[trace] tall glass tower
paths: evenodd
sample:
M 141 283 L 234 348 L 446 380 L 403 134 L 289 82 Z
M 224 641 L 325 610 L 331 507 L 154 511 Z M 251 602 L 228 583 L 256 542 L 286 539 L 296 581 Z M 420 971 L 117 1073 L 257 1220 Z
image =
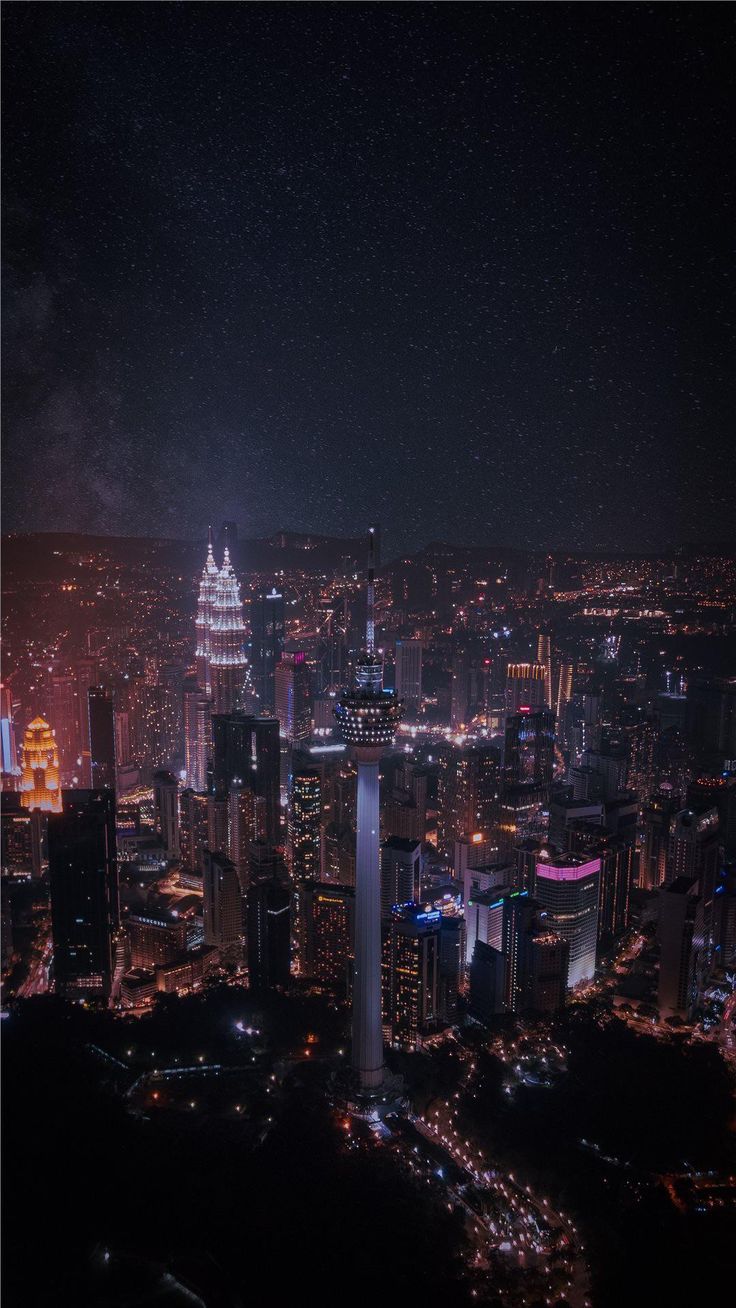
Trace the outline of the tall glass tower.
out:
M 244 705 L 247 670 L 247 662 L 244 646 L 245 629 L 240 589 L 226 546 L 224 553 L 223 565 L 219 575 L 213 602 L 210 635 L 209 670 L 214 714 L 227 714 L 241 710 Z
M 367 577 L 367 616 L 365 649 L 357 661 L 354 684 L 339 696 L 334 711 L 343 739 L 350 746 L 357 765 L 357 823 L 352 1065 L 361 1095 L 377 1095 L 384 1080 L 381 998 L 381 930 L 379 804 L 379 759 L 384 748 L 391 744 L 402 715 L 403 706 L 395 692 L 384 690 L 382 661 L 374 649 L 374 570 L 375 530 L 369 528 L 369 557 Z
M 206 695 L 211 695 L 211 687 L 209 661 L 211 649 L 210 644 L 210 632 L 213 616 L 213 607 L 218 585 L 219 572 L 213 555 L 212 530 L 210 526 L 208 534 L 208 550 L 200 583 L 196 621 L 197 642 L 196 655 L 197 682 L 201 692 Z

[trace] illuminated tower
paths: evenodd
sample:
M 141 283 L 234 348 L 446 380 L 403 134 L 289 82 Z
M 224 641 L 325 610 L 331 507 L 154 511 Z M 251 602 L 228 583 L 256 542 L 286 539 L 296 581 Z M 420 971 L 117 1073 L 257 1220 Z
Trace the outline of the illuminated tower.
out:
M 213 602 L 208 663 L 214 714 L 227 714 L 243 709 L 247 671 L 244 643 L 245 628 L 239 584 L 230 561 L 229 549 L 225 547 L 223 565 L 219 574 Z
M 197 642 L 196 655 L 197 682 L 200 689 L 206 695 L 211 694 L 210 670 L 209 666 L 210 652 L 210 630 L 213 618 L 213 610 L 218 584 L 219 572 L 213 556 L 212 532 L 210 527 L 208 535 L 208 550 L 200 583 L 196 621 Z
M 25 732 L 22 748 L 21 803 L 24 808 L 59 813 L 62 809 L 59 766 L 59 753 L 52 729 L 44 719 L 37 717 L 30 723 Z
M 384 748 L 392 742 L 402 714 L 402 704 L 395 692 L 384 690 L 382 662 L 374 650 L 374 528 L 369 528 L 366 647 L 356 664 L 354 685 L 339 696 L 334 712 L 343 738 L 352 749 L 358 772 L 357 809 L 355 949 L 352 1062 L 361 1093 L 371 1095 L 380 1091 L 384 1078 L 381 1002 L 381 936 L 379 808 L 379 759 Z
M 544 667 L 545 675 L 545 702 L 548 709 L 552 709 L 552 671 L 551 648 L 551 639 L 549 635 L 541 632 L 538 634 L 537 653 L 537 662 Z

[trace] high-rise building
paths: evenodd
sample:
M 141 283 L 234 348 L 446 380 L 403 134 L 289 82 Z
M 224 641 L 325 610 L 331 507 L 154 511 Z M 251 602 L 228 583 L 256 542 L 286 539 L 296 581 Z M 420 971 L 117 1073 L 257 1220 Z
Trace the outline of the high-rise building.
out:
M 54 982 L 57 993 L 69 996 L 91 993 L 106 996 L 110 993 L 113 970 L 113 934 L 119 926 L 118 886 L 115 837 L 115 804 L 113 791 L 64 791 L 62 810 L 50 813 L 48 830 L 50 894 L 52 926 Z
M 355 892 L 354 887 L 325 883 L 313 883 L 304 890 L 306 929 L 305 973 L 316 982 L 344 995 L 349 991 L 353 964 Z
M 129 914 L 125 924 L 125 930 L 129 944 L 131 968 L 141 968 L 153 970 L 158 964 L 171 962 L 187 950 L 187 925 L 185 920 L 175 918 L 163 912 L 152 913 L 138 912 Z
M 276 706 L 276 715 L 279 721 L 281 732 L 291 742 L 307 740 L 311 732 L 311 714 L 310 675 L 305 653 L 301 651 L 291 653 L 285 652 L 276 667 L 274 675 Z
M 652 795 L 644 806 L 642 816 L 643 839 L 639 869 L 639 886 L 646 890 L 656 890 L 665 882 L 667 874 L 666 863 L 669 844 L 670 833 L 675 817 L 681 806 L 680 796 L 674 794 L 671 788 L 667 787 Z
M 544 668 L 545 680 L 545 703 L 548 710 L 552 710 L 552 669 L 551 646 L 551 638 L 548 634 L 542 632 L 538 633 L 537 649 L 537 663 Z
M 161 838 L 168 858 L 177 858 L 180 851 L 180 828 L 178 784 L 175 776 L 167 771 L 161 770 L 154 773 L 153 780 L 155 820 L 155 827 Z
M 560 662 L 556 706 L 556 711 L 558 731 L 564 743 L 567 744 L 567 708 L 572 699 L 573 691 L 573 664 L 569 662 Z
M 81 741 L 79 735 L 77 703 L 75 678 L 68 672 L 59 672 L 52 675 L 51 690 L 51 710 L 50 717 L 54 724 L 54 731 L 59 749 L 62 786 L 70 786 L 78 777 L 81 755 Z
M 212 617 L 210 628 L 209 670 L 214 714 L 232 714 L 245 708 L 248 668 L 244 645 L 245 630 L 240 588 L 231 563 L 228 549 L 226 548 L 212 604 Z
M 717 773 L 726 770 L 731 770 L 736 759 L 736 676 L 719 678 L 696 676 L 689 679 L 687 689 L 687 728 L 690 742 L 700 765 Z
M 184 690 L 184 731 L 186 785 L 198 793 L 206 792 L 208 783 L 208 769 L 212 746 L 211 739 L 211 700 L 195 686 L 189 686 Z
M 456 841 L 476 833 L 489 834 L 494 828 L 498 811 L 499 781 L 499 753 L 493 746 L 469 744 L 461 745 L 449 744 L 440 748 L 437 754 L 439 766 L 437 831 L 439 852 L 452 856 Z
M 407 1049 L 414 1049 L 441 1024 L 440 1001 L 440 946 L 441 914 L 435 910 L 424 911 L 420 905 L 409 904 L 393 908 L 384 949 L 384 1014 L 392 1043 Z
M 183 864 L 188 871 L 201 874 L 202 864 L 202 853 L 208 843 L 208 796 L 187 788 L 180 794 L 180 851 Z
M 256 876 L 253 872 L 253 863 L 247 898 L 247 928 L 248 968 L 250 988 L 255 991 L 287 987 L 290 981 L 291 935 L 291 893 L 282 860 L 279 858 L 279 867 L 270 875 Z
M 209 663 L 211 651 L 211 639 L 210 634 L 213 617 L 214 602 L 218 586 L 219 572 L 214 559 L 212 543 L 212 531 L 210 527 L 208 535 L 208 549 L 200 583 L 196 621 L 197 642 L 196 647 L 196 674 L 199 691 L 208 698 L 212 692 Z
M 335 714 L 343 739 L 352 749 L 358 773 L 356 863 L 355 961 L 353 995 L 353 1035 L 352 1064 L 362 1094 L 376 1094 L 384 1081 L 381 990 L 379 764 L 380 753 L 392 742 L 402 714 L 402 704 L 395 693 L 384 691 L 382 662 L 374 649 L 374 538 L 372 530 L 369 534 L 366 640 L 365 652 L 357 659 L 354 685 L 336 701 Z
M 322 880 L 322 783 L 319 770 L 311 768 L 302 768 L 294 773 L 289 808 L 289 847 L 292 877 L 298 882 Z
M 698 892 L 698 879 L 690 876 L 679 876 L 660 890 L 660 910 L 658 926 L 658 935 L 660 946 L 660 961 L 658 995 L 658 1005 L 661 1017 L 672 1016 L 689 1017 L 697 1001 L 706 946 L 702 896 Z
M 686 809 L 682 810 L 675 816 L 670 832 L 666 864 L 666 885 L 682 878 L 697 879 L 706 938 L 706 952 L 709 958 L 713 940 L 713 920 L 714 898 L 722 849 L 718 811 L 714 806 L 697 811 Z
M 405 702 L 407 712 L 415 715 L 421 706 L 422 694 L 422 641 L 413 639 L 396 640 L 396 693 Z
M 62 794 L 60 786 L 59 751 L 52 731 L 48 723 L 39 716 L 31 721 L 24 734 L 22 749 L 22 763 L 20 787 L 22 806 L 27 809 L 60 814 L 62 808 Z
M 14 721 L 14 715 L 12 693 L 9 687 L 2 685 L 0 689 L 0 759 L 3 789 L 12 790 L 16 788 L 20 777 Z
M 506 716 L 503 774 L 504 785 L 534 784 L 548 789 L 552 782 L 554 763 L 555 723 L 554 715 L 546 709 L 534 711 L 522 709 Z
M 421 895 L 421 842 L 414 840 L 391 837 L 383 842 L 380 852 L 381 874 L 381 912 L 384 919 L 389 919 L 394 906 L 419 902 Z
M 115 731 L 113 697 L 111 691 L 103 687 L 90 687 L 88 694 L 88 716 L 90 732 L 90 761 L 93 789 L 114 789 L 116 773 L 115 766 Z
M 567 986 L 571 988 L 593 979 L 595 971 L 600 891 L 600 858 L 591 858 L 567 853 L 554 858 L 536 860 L 535 881 L 532 892 L 546 918 L 546 924 L 549 929 L 569 942 L 570 950 Z
M 235 787 L 248 788 L 263 801 L 263 816 L 265 839 L 274 844 L 279 844 L 281 821 L 280 792 L 280 757 L 279 724 L 277 719 L 259 718 L 239 714 L 215 715 L 212 720 L 213 758 L 211 789 L 217 794 L 223 794 Z
M 506 691 L 506 712 L 517 713 L 522 706 L 531 709 L 542 709 L 546 707 L 546 673 L 544 664 L 536 663 L 509 663 L 507 668 Z
M 219 949 L 221 953 L 231 955 L 235 961 L 242 958 L 244 930 L 242 893 L 236 867 L 225 854 L 205 849 L 202 856 L 203 866 L 203 910 L 205 943 Z
M 692 780 L 688 786 L 686 796 L 686 807 L 696 812 L 716 808 L 719 819 L 719 835 L 727 856 L 736 855 L 736 771 L 719 776 L 701 776 Z
M 263 713 L 273 713 L 276 707 L 275 686 L 275 670 L 282 657 L 285 641 L 285 610 L 283 594 L 274 587 L 269 591 L 262 591 L 252 598 L 250 606 L 251 628 L 251 654 L 255 693 L 259 702 L 259 711 Z

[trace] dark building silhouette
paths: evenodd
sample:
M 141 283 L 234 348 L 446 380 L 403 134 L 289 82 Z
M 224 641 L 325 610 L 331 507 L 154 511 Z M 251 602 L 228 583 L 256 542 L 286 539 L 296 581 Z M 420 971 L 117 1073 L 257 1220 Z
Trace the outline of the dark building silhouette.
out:
M 90 755 L 92 786 L 96 789 L 115 789 L 115 735 L 113 697 L 111 691 L 101 687 L 91 687 L 88 692 L 88 710 L 90 741 Z
M 236 713 L 224 715 L 213 715 L 212 722 L 213 754 L 211 791 L 215 794 L 224 794 L 235 787 L 246 788 L 263 800 L 263 823 L 266 840 L 274 844 L 278 843 L 280 831 L 280 762 L 279 724 L 276 718 L 262 718 Z
M 269 591 L 265 590 L 253 597 L 250 604 L 251 634 L 251 664 L 255 692 L 259 699 L 261 712 L 274 712 L 276 706 L 275 687 L 275 670 L 282 657 L 285 640 L 285 611 L 283 594 L 274 587 Z
M 89 993 L 110 994 L 113 968 L 112 936 L 119 923 L 118 890 L 115 833 L 115 794 L 108 790 L 63 791 L 62 813 L 50 814 L 48 831 L 49 867 L 55 985 L 58 993 L 71 996 Z

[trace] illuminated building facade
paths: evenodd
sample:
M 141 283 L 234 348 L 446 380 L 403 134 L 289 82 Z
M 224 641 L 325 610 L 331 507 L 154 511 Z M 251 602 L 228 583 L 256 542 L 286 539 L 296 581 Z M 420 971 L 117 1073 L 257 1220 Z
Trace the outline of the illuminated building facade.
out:
M 289 849 L 292 875 L 295 881 L 299 882 L 320 880 L 322 871 L 322 784 L 320 773 L 315 769 L 302 769 L 294 773 L 289 812 Z
M 17 748 L 15 732 L 12 694 L 8 686 L 0 686 L 0 758 L 3 788 L 7 790 L 15 789 L 20 777 L 20 768 L 18 763 Z
M 138 913 L 128 916 L 125 927 L 130 953 L 130 967 L 136 968 L 154 969 L 157 964 L 171 962 L 185 952 L 187 944 L 187 927 L 185 921 L 176 919 L 169 915 Z
M 441 913 L 436 910 L 424 911 L 421 906 L 411 904 L 394 907 L 384 949 L 384 1013 L 392 1044 L 412 1050 L 421 1044 L 422 1038 L 434 1032 L 441 1020 L 440 1005 L 440 947 Z
M 498 752 L 493 746 L 469 744 L 465 745 L 448 744 L 437 751 L 439 767 L 437 835 L 440 853 L 450 856 L 454 853 L 455 842 L 473 833 L 489 833 L 493 830 L 498 812 L 500 760 Z
M 515 785 L 532 783 L 542 787 L 549 787 L 552 781 L 554 763 L 555 723 L 554 715 L 546 709 L 533 711 L 522 709 L 506 716 L 503 779 L 505 785 Z
M 276 712 L 280 725 L 281 731 L 288 741 L 294 742 L 306 740 L 311 733 L 311 714 L 310 675 L 305 653 L 301 650 L 293 653 L 284 653 L 274 672 Z
M 206 696 L 210 696 L 212 692 L 210 673 L 211 638 L 210 633 L 214 615 L 214 606 L 219 580 L 219 571 L 214 559 L 212 541 L 212 532 L 210 527 L 208 535 L 208 549 L 200 583 L 197 608 L 196 625 L 196 663 L 197 683 L 201 692 Z
M 509 663 L 507 668 L 506 691 L 506 712 L 515 714 L 521 706 L 533 709 L 544 709 L 547 703 L 546 672 L 545 665 L 538 662 L 532 663 Z
M 418 902 L 421 894 L 421 843 L 416 840 L 391 837 L 383 842 L 380 852 L 381 874 L 381 911 L 384 919 L 389 919 L 394 905 Z
M 601 870 L 600 859 L 569 854 L 558 857 L 536 860 L 533 894 L 545 916 L 545 924 L 553 932 L 569 942 L 570 951 L 567 984 L 569 988 L 591 981 L 595 973 Z
M 552 710 L 552 672 L 551 637 L 541 631 L 538 636 L 537 649 L 537 663 L 544 668 L 545 678 L 545 702 L 547 709 Z
M 312 884 L 305 892 L 306 944 L 306 974 L 319 984 L 327 987 L 342 995 L 347 994 L 350 986 L 354 945 L 355 892 L 353 887 L 326 883 Z
M 374 531 L 371 527 L 369 534 L 369 558 L 367 582 L 367 611 L 365 651 L 356 662 L 354 686 L 340 695 L 335 707 L 335 716 L 344 741 L 351 746 L 358 773 L 357 800 L 355 950 L 352 1065 L 362 1094 L 378 1093 L 384 1079 L 381 986 L 380 832 L 379 825 L 379 759 L 384 749 L 392 742 L 402 715 L 402 705 L 395 692 L 384 691 L 382 663 L 374 648 Z
M 185 689 L 184 698 L 184 735 L 186 785 L 198 793 L 206 792 L 208 783 L 208 765 L 211 752 L 211 701 L 197 686 Z
M 22 749 L 22 762 L 20 788 L 22 806 L 27 809 L 59 814 L 62 810 L 62 796 L 60 784 L 59 752 L 51 726 L 42 717 L 36 717 L 28 726 L 24 734 Z
M 226 546 L 222 568 L 219 574 L 212 604 L 212 618 L 210 626 L 210 644 L 208 660 L 213 710 L 214 714 L 227 714 L 242 710 L 245 704 L 247 674 L 248 670 L 244 646 L 245 630 L 240 589 Z

